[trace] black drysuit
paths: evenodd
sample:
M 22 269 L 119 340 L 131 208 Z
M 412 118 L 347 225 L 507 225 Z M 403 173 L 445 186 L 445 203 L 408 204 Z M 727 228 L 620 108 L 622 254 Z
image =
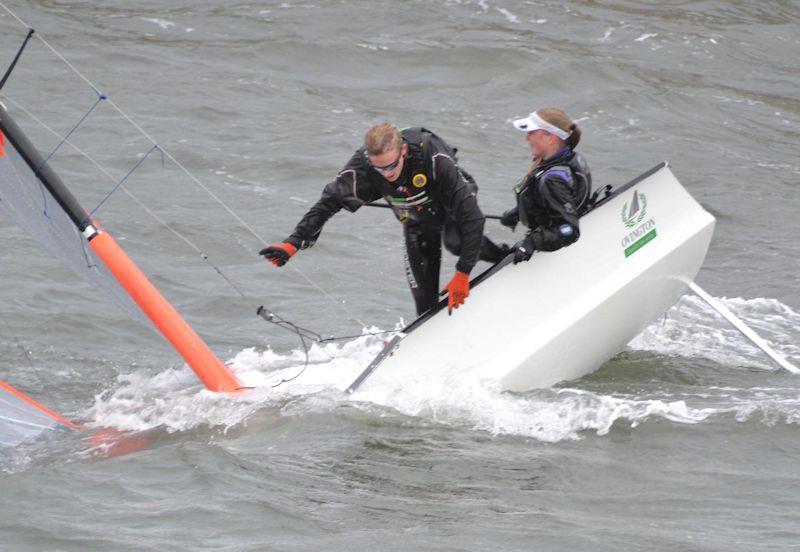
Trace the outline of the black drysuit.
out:
M 575 242 L 580 237 L 579 218 L 586 208 L 591 192 L 591 174 L 583 156 L 566 147 L 541 163 L 514 189 L 517 199 L 517 207 L 504 215 L 508 220 L 518 220 L 530 229 L 521 244 L 530 253 L 534 251 L 554 251 Z
M 320 199 L 300 221 L 287 241 L 299 249 L 312 246 L 318 238 L 326 221 L 343 207 L 353 213 L 366 203 L 383 198 L 387 201 L 398 219 L 403 223 L 406 246 L 406 273 L 419 315 L 438 304 L 442 235 L 445 234 L 445 246 L 459 257 L 456 267 L 458 271 L 468 274 L 480 258 L 496 262 L 503 252 L 494 244 L 483 236 L 484 216 L 477 205 L 475 181 L 457 166 L 455 151 L 436 135 L 422 127 L 401 130 L 401 136 L 408 149 L 401 176 L 394 182 L 389 182 L 378 172 L 371 167 L 364 148 L 358 149 L 334 180 L 326 185 Z

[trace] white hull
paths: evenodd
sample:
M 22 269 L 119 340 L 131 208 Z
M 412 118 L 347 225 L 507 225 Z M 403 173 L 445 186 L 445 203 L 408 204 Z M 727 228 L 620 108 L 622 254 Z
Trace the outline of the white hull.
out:
M 401 373 L 413 379 L 451 368 L 467 372 L 476 372 L 486 379 L 496 380 L 500 389 L 516 391 L 547 387 L 564 380 L 577 379 L 593 371 L 625 347 L 627 343 L 676 302 L 701 267 L 714 229 L 715 219 L 690 196 L 665 165 L 581 218 L 581 238 L 577 243 L 555 252 L 536 252 L 530 262 L 504 266 L 473 288 L 466 304 L 449 316 L 441 310 L 408 334 L 380 364 L 372 377 L 377 384 L 383 374 L 391 374 L 393 379 Z

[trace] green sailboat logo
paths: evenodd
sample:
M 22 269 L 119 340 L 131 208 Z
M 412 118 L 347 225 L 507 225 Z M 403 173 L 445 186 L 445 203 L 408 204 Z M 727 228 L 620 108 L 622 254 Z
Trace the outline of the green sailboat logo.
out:
M 647 199 L 646 195 L 635 190 L 631 202 L 625 202 L 621 211 L 621 219 L 627 228 L 632 228 L 639 224 L 643 221 L 646 214 L 647 204 Z

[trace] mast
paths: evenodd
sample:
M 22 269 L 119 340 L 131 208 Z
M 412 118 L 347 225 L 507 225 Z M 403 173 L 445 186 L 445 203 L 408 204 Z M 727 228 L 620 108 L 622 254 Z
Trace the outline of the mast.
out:
M 4 106 L 0 105 L 0 130 L 7 141 L 7 145 L 13 146 L 41 183 L 58 203 L 78 230 L 88 242 L 90 247 L 105 264 L 121 286 L 167 340 L 183 358 L 209 390 L 217 392 L 234 392 L 244 387 L 235 376 L 218 358 L 147 278 L 107 232 L 97 227 L 87 212 L 42 157 L 9 115 Z

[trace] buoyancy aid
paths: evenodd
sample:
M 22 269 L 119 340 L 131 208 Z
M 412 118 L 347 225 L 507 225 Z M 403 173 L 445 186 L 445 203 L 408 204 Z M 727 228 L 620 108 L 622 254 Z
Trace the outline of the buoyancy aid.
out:
M 453 148 L 436 134 L 422 127 L 413 127 L 401 130 L 401 136 L 408 149 L 402 176 L 393 183 L 379 177 L 379 186 L 383 196 L 400 222 L 406 224 L 442 224 L 446 215 L 438 197 L 439 185 L 437 181 L 434 165 L 438 156 L 447 156 L 457 166 L 457 148 Z M 478 190 L 471 176 L 459 169 L 459 173 L 473 192 Z
M 579 218 L 587 207 L 592 185 L 591 174 L 587 163 L 580 153 L 565 148 L 550 159 L 546 160 L 524 179 L 514 190 L 516 195 L 520 221 L 529 228 L 547 225 L 554 214 L 565 213 Z M 556 179 L 563 183 L 555 196 L 542 188 L 549 179 Z

